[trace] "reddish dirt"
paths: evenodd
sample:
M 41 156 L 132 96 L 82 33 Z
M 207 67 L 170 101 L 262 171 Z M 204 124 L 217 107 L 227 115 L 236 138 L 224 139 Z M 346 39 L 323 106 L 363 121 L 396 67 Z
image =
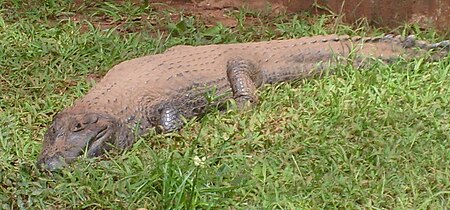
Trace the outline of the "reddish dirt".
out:
M 309 11 L 315 13 L 330 13 L 342 16 L 347 22 L 353 22 L 363 18 L 375 26 L 392 27 L 402 26 L 405 23 L 415 23 L 424 28 L 433 27 L 437 28 L 443 31 L 449 32 L 450 28 L 450 0 L 405 0 L 401 1 L 383 0 L 348 0 L 344 1 L 340 0 L 298 0 L 294 1 L 290 0 L 167 0 L 165 1 L 160 1 L 172 7 L 188 11 L 196 16 L 202 17 L 210 22 L 215 22 L 219 21 L 228 26 L 236 24 L 232 18 L 227 18 L 225 14 L 228 10 L 238 8 L 243 6 L 255 10 L 277 14 L 284 12 L 291 12 Z
M 160 1 L 148 3 L 153 10 L 166 12 L 157 12 L 157 17 L 151 16 L 134 17 L 130 21 L 129 17 L 119 20 L 113 20 L 109 15 L 100 14 L 93 16 L 85 15 L 84 12 L 74 14 L 70 16 L 61 16 L 57 19 L 69 20 L 78 23 L 82 23 L 81 30 L 88 31 L 89 24 L 82 22 L 85 20 L 89 21 L 94 27 L 101 29 L 106 29 L 115 28 L 120 32 L 133 32 L 142 30 L 141 24 L 145 22 L 153 26 L 159 27 L 160 31 L 166 31 L 165 25 L 161 25 L 160 20 L 169 18 L 171 22 L 176 23 L 180 20 L 181 14 L 184 17 L 194 17 L 200 22 L 209 27 L 215 26 L 219 22 L 226 27 L 233 28 L 237 26 L 238 22 L 231 13 L 237 10 L 243 6 L 242 4 L 237 4 L 235 0 L 228 0 L 211 4 L 201 0 L 160 0 Z M 273 17 L 286 10 L 279 7 L 264 10 L 260 4 L 245 4 L 250 10 L 257 10 L 263 13 L 267 17 Z M 93 1 L 89 3 L 79 0 L 74 1 L 75 8 L 85 8 L 82 10 L 96 10 L 96 5 L 100 1 Z M 243 24 L 250 26 L 263 21 L 251 16 L 246 16 Z M 141 1 L 137 1 L 131 0 L 135 6 L 147 6 Z M 125 2 L 125 0 L 115 0 L 121 2 Z M 155 30 L 146 30 L 150 32 Z M 270 19 L 265 21 L 270 21 Z
M 317 2 L 323 2 L 322 5 L 327 7 L 336 13 L 341 14 L 345 14 L 344 18 L 348 21 L 351 22 L 361 18 L 365 18 L 372 24 L 378 26 L 396 27 L 404 25 L 406 23 L 414 23 L 424 28 L 434 27 L 443 31 L 450 32 L 450 0 L 404 0 L 400 1 L 384 0 L 346 0 L 346 1 L 330 0 L 326 1 L 320 0 Z
M 199 20 L 209 26 L 213 26 L 220 22 L 225 26 L 233 28 L 238 24 L 235 17 L 229 15 L 231 11 L 244 7 L 261 12 L 267 16 L 275 16 L 284 13 L 293 13 L 307 11 L 317 14 L 332 14 L 342 17 L 344 21 L 352 23 L 363 18 L 373 25 L 379 27 L 384 27 L 393 28 L 404 25 L 406 23 L 415 23 L 424 28 L 434 27 L 446 33 L 450 33 L 450 0 L 404 0 L 400 1 L 384 0 L 348 0 L 344 1 L 338 0 L 162 0 L 158 1 L 150 1 L 151 8 L 160 11 L 174 11 L 169 13 L 170 17 L 174 22 L 180 17 L 179 12 L 183 12 L 184 16 L 194 16 Z M 130 32 L 136 29 L 132 27 L 121 27 L 125 24 L 129 24 L 131 20 L 112 20 L 107 17 L 99 17 L 95 21 L 90 20 L 96 27 L 103 28 L 107 28 L 118 27 L 118 31 Z M 138 17 L 131 21 L 137 24 L 142 20 L 148 21 L 153 25 L 157 25 L 157 20 L 152 20 L 147 17 Z M 76 15 L 70 18 L 74 21 L 80 21 L 86 17 Z M 252 20 L 252 17 L 246 17 L 246 24 L 251 25 L 256 20 Z M 74 4 L 87 4 L 86 1 L 76 0 Z M 143 1 L 131 0 L 137 5 L 143 5 Z M 116 0 L 124 2 L 126 0 Z
M 154 3 L 153 7 L 158 10 L 170 9 L 174 9 L 178 11 L 182 11 L 185 15 L 198 17 L 201 20 L 208 26 L 214 26 L 217 22 L 221 22 L 225 26 L 232 27 L 236 26 L 237 22 L 235 18 L 226 14 L 230 12 L 230 7 L 216 5 L 216 7 L 208 7 L 200 6 L 200 4 L 193 0 L 192 1 L 186 0 L 166 0 L 164 1 L 158 1 L 161 3 Z

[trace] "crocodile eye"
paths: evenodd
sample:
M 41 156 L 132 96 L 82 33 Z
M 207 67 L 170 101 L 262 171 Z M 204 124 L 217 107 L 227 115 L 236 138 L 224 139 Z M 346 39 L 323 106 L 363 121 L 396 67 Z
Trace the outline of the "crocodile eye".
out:
M 80 123 L 76 123 L 72 130 L 74 132 L 75 132 L 79 131 L 83 129 L 83 125 Z

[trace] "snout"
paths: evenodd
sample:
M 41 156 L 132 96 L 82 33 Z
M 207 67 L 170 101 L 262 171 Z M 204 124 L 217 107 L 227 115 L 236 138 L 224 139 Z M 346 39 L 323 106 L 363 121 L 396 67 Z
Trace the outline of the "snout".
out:
M 56 171 L 63 168 L 67 165 L 66 161 L 60 156 L 56 156 L 47 158 L 40 157 L 38 160 L 36 164 L 39 169 L 41 170 Z
M 55 119 L 45 135 L 42 150 L 37 162 L 37 166 L 41 169 L 52 171 L 65 167 L 82 155 L 89 157 L 99 156 L 106 150 L 111 148 L 110 144 L 116 142 L 117 127 L 114 118 L 108 115 L 104 115 L 88 113 L 84 113 L 70 114 L 63 112 L 63 114 L 59 114 Z
M 38 168 L 45 170 L 54 171 L 62 168 L 66 166 L 70 163 L 74 161 L 82 152 L 84 147 L 85 147 L 85 143 L 82 141 L 68 138 L 68 136 L 64 135 L 59 135 L 54 139 L 52 143 L 47 143 L 49 142 L 44 143 L 41 153 L 38 158 L 37 164 Z M 48 142 L 48 139 L 44 138 L 44 142 L 46 139 Z

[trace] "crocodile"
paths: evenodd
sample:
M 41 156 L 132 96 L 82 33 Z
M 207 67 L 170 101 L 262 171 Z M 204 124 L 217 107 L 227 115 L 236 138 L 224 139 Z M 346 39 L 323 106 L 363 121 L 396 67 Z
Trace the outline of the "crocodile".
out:
M 181 128 L 185 120 L 204 115 L 212 105 L 223 105 L 230 101 L 234 101 L 238 109 L 251 107 L 258 102 L 257 89 L 261 85 L 308 78 L 324 75 L 340 63 L 349 61 L 351 65 L 360 65 L 370 58 L 387 61 L 399 58 L 411 58 L 432 51 L 443 56 L 447 56 L 450 44 L 448 40 L 435 43 L 416 40 L 414 36 L 405 37 L 390 35 L 375 37 L 353 37 L 345 35 L 322 35 L 288 40 L 276 40 L 259 42 L 197 46 L 182 45 L 173 47 L 160 54 L 150 55 L 125 61 L 115 66 L 83 97 L 76 100 L 72 106 L 56 114 L 44 137 L 42 149 L 37 162 L 39 168 L 52 171 L 64 167 L 81 156 L 93 157 L 101 155 L 112 148 L 125 149 L 132 145 L 136 137 L 148 133 L 150 129 L 156 129 L 158 133 L 172 132 Z

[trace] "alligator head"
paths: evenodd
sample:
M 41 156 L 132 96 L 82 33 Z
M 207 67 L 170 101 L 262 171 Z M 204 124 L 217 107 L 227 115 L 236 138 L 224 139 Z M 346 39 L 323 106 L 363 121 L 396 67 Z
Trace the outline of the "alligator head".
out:
M 99 156 L 106 150 L 112 149 L 111 145 L 115 143 L 118 136 L 118 124 L 116 119 L 110 115 L 94 113 L 80 113 L 68 111 L 64 111 L 56 115 L 56 116 L 44 137 L 43 147 L 37 162 L 39 168 L 53 171 L 62 167 L 69 163 L 74 161 L 78 156 L 85 155 L 89 157 Z

